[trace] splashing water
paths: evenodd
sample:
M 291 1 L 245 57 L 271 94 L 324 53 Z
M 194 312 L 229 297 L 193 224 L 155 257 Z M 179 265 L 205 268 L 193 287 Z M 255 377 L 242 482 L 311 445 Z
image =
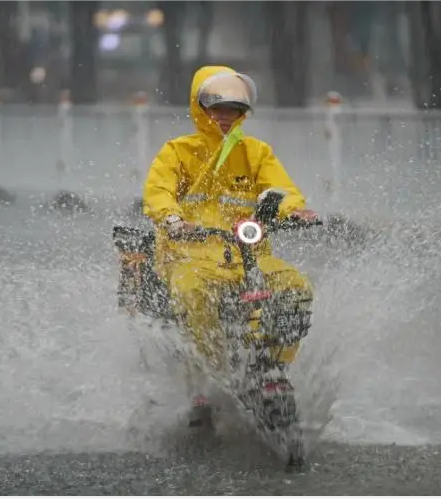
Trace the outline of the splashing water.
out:
M 323 260 L 319 273 L 314 266 L 312 273 L 316 275 L 316 302 L 313 328 L 304 345 L 296 370 L 305 417 L 326 419 L 332 402 L 331 412 L 333 419 L 325 431 L 325 438 L 364 443 L 392 442 L 409 445 L 438 442 L 441 436 L 435 424 L 441 413 L 441 401 L 437 394 L 438 360 L 441 349 L 441 341 L 437 332 L 439 317 L 434 299 L 440 287 L 437 254 L 439 244 L 436 229 L 412 227 L 397 224 L 378 229 L 356 250 L 326 248 L 326 244 L 315 250 Z M 304 253 L 315 253 L 311 245 L 306 245 Z M 338 257 L 331 260 L 333 250 Z
M 174 331 L 164 331 L 146 321 L 131 322 L 116 311 L 117 260 L 111 243 L 112 214 L 69 216 L 32 214 L 19 205 L 3 211 L 0 219 L 2 268 L 0 298 L 2 400 L 6 401 L 0 409 L 0 431 L 3 451 L 80 450 L 131 449 L 134 444 L 126 435 L 135 427 L 144 435 L 158 432 L 171 424 L 186 410 L 187 402 L 184 384 L 171 367 L 173 356 L 169 346 Z M 352 247 L 326 242 L 322 236 L 295 243 L 276 244 L 276 248 L 289 260 L 310 274 L 315 283 L 316 297 L 313 327 L 303 346 L 292 374 L 299 392 L 302 413 L 307 420 L 331 421 L 322 436 L 334 440 L 419 444 L 441 440 L 437 422 L 441 414 L 441 399 L 438 386 L 441 343 L 438 332 L 439 316 L 436 300 L 440 290 L 438 229 L 396 225 L 375 229 L 375 235 Z M 141 360 L 139 339 L 148 359 L 147 369 Z

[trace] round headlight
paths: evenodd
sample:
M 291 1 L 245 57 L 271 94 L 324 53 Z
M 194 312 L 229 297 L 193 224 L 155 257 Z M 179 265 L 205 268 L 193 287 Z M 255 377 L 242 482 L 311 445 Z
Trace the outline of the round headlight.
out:
M 256 244 L 261 241 L 263 236 L 263 232 L 261 226 L 257 222 L 251 221 L 246 221 L 238 224 L 236 232 L 237 237 L 242 243 L 247 244 Z

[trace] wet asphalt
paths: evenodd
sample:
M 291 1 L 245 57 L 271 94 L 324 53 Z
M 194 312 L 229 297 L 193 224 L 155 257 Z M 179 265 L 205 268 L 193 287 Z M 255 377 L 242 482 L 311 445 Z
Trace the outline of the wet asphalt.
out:
M 304 471 L 286 471 L 276 457 L 262 448 L 258 451 L 253 445 L 239 446 L 213 438 L 188 437 L 188 441 L 165 458 L 156 458 L 142 453 L 64 454 L 59 455 L 7 456 L 0 459 L 0 494 L 5 495 L 437 495 L 441 493 L 440 447 L 357 446 L 330 444 L 322 444 L 311 453 L 309 468 Z

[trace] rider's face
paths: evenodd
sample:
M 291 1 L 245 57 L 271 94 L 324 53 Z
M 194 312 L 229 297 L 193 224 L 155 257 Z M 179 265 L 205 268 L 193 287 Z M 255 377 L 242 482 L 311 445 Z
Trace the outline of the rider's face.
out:
M 206 110 L 206 112 L 210 119 L 218 123 L 223 133 L 225 134 L 229 132 L 233 123 L 241 116 L 242 116 L 243 112 L 237 109 L 220 106 L 220 107 L 214 106 Z

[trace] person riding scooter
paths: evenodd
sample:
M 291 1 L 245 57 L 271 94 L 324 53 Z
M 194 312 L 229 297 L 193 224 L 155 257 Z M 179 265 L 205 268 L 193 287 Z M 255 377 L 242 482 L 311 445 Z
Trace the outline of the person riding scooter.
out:
M 218 307 L 222 286 L 239 282 L 243 276 L 239 252 L 233 247 L 232 262 L 226 266 L 224 259 L 224 243 L 216 237 L 211 237 L 203 243 L 186 239 L 198 226 L 213 227 L 229 230 L 237 222 L 252 215 L 259 197 L 271 188 L 283 191 L 284 197 L 279 207 L 279 219 L 294 217 L 307 221 L 317 220 L 317 214 L 305 208 L 305 198 L 289 176 L 269 145 L 258 139 L 244 134 L 240 126 L 257 100 L 256 86 L 250 77 L 224 66 L 206 66 L 196 71 L 191 86 L 190 103 L 191 117 L 196 129 L 194 134 L 175 138 L 165 143 L 153 161 L 145 180 L 143 194 L 143 213 L 155 222 L 156 232 L 155 270 L 167 284 L 176 314 L 182 317 L 183 323 L 203 357 L 218 369 L 222 369 L 222 334 L 219 328 Z M 312 301 L 312 289 L 308 278 L 288 263 L 273 256 L 267 240 L 256 249 L 259 266 L 264 273 L 269 287 L 274 291 L 292 290 L 292 300 L 301 296 Z M 286 347 L 285 362 L 294 362 L 298 346 Z M 195 405 L 207 402 L 201 394 L 194 394 Z

